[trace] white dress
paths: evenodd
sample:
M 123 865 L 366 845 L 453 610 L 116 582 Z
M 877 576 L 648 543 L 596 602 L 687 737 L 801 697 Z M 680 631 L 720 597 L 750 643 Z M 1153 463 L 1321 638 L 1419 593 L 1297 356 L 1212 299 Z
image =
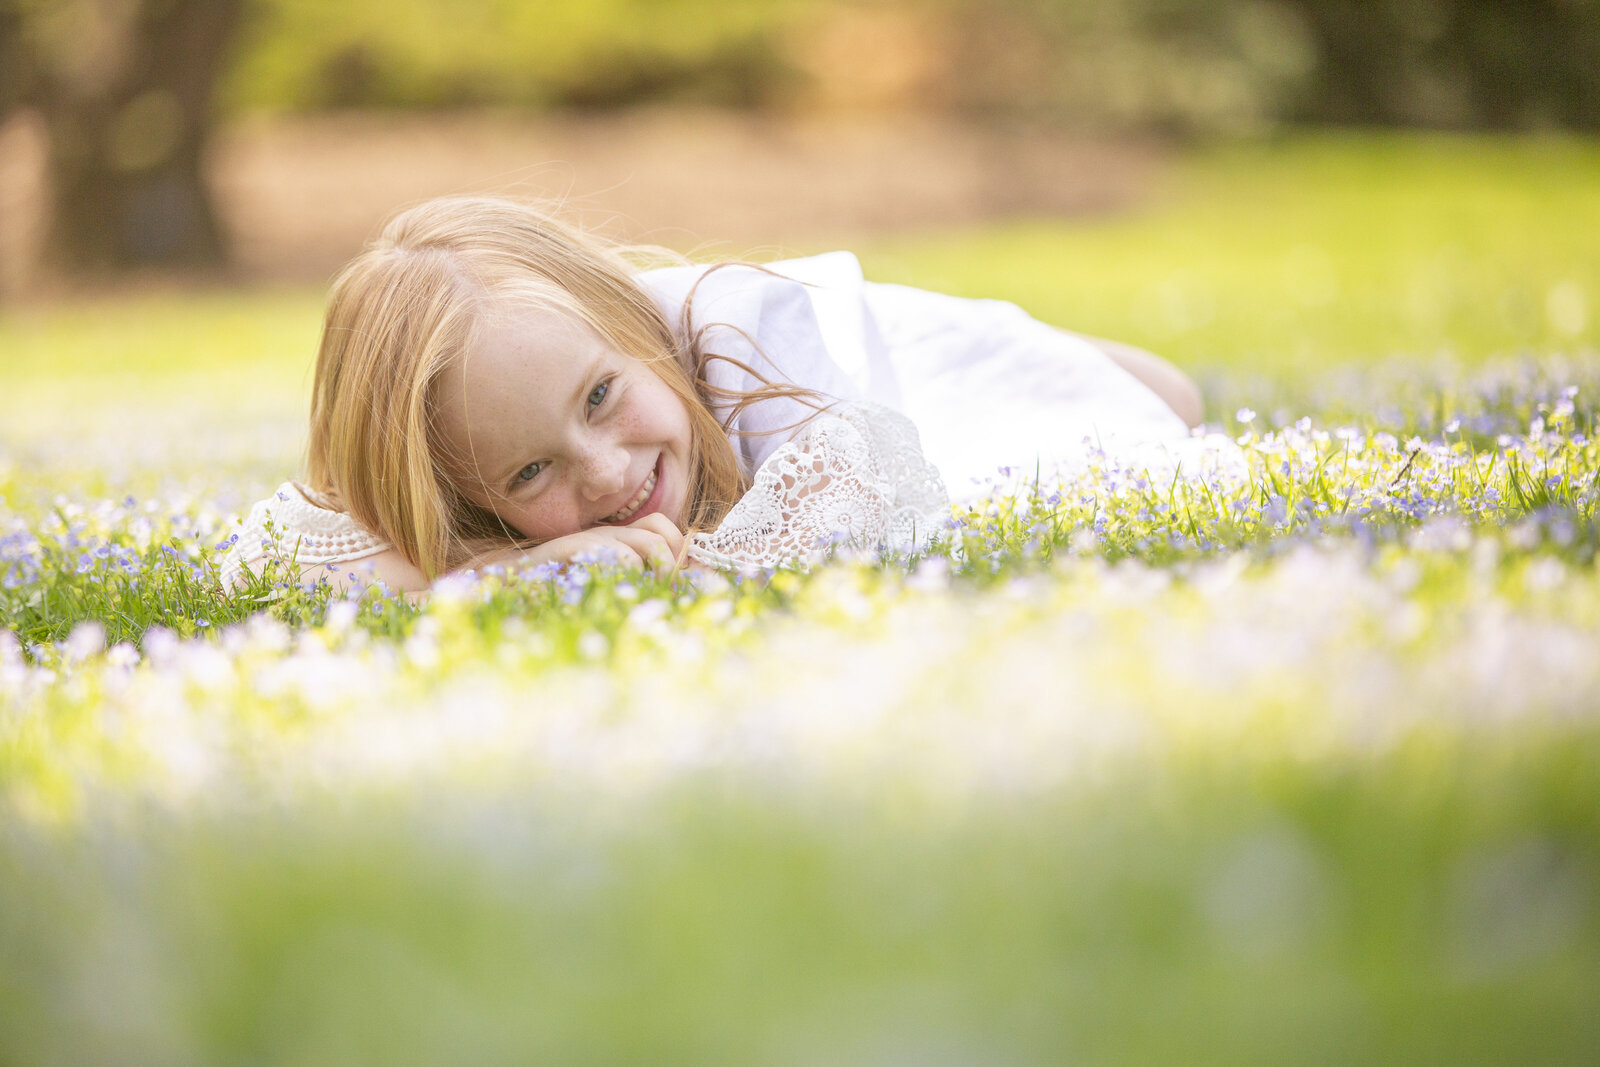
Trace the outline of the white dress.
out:
M 842 542 L 907 550 L 925 544 L 949 519 L 949 496 L 965 500 L 992 491 L 1000 467 L 1050 475 L 1082 469 L 1094 452 L 1130 466 L 1197 469 L 1204 452 L 1171 407 L 1091 343 L 1039 322 L 1008 301 L 962 299 L 903 286 L 866 282 L 854 254 L 835 252 L 765 265 L 685 266 L 644 272 L 636 277 L 676 329 L 690 299 L 690 331 L 701 334 L 701 349 L 727 358 L 710 360 L 705 373 L 710 384 L 743 393 L 768 382 L 798 384 L 835 401 L 822 415 L 799 401 L 779 398 L 753 404 L 727 423 L 741 469 L 753 484 L 716 530 L 692 538 L 690 557 L 713 566 L 771 566 L 804 558 L 820 546 Z M 224 581 L 273 550 L 272 524 L 278 553 L 295 547 L 300 566 L 358 560 L 388 547 L 343 514 L 318 508 L 291 482 L 253 508 L 223 566 Z

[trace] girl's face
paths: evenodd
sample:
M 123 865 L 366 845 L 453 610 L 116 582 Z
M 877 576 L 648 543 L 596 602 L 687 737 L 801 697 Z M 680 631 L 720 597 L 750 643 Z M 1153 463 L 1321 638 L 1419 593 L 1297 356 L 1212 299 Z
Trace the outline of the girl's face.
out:
M 442 429 L 457 456 L 465 457 L 464 485 L 467 496 L 531 539 L 547 540 L 602 525 L 625 525 L 658 511 L 681 528 L 689 506 L 691 419 L 682 399 L 643 362 L 615 350 L 583 321 L 564 311 L 517 309 L 495 325 L 460 364 L 441 375 L 437 400 Z

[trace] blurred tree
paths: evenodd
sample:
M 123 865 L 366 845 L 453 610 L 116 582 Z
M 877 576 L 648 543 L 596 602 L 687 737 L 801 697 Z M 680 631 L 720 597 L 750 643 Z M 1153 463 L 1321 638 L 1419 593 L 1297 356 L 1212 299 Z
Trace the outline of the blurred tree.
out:
M 1600 0 L 1278 0 L 1300 15 L 1315 41 L 1319 57 L 1301 106 L 1302 116 L 1322 121 L 1510 129 L 1549 126 L 1600 130 Z
M 1027 108 L 1113 125 L 1195 131 L 1246 131 L 1280 121 L 1489 129 L 1600 129 L 1600 0 L 938 0 L 958 18 L 963 31 L 953 35 L 964 50 L 960 103 Z
M 78 274 L 114 272 L 139 267 L 212 267 L 225 262 L 224 240 L 201 172 L 203 151 L 214 125 L 213 92 L 245 0 L 0 0 L 0 117 L 19 105 L 35 109 L 42 117 L 49 145 L 48 180 L 53 210 L 44 254 L 58 269 Z
M 686 103 L 738 107 L 780 106 L 787 98 L 791 73 L 784 63 L 788 35 L 817 15 L 840 5 L 836 0 L 494 0 L 251 0 L 248 30 L 221 91 L 225 106 L 237 111 L 315 111 L 333 108 L 450 108 L 488 105 L 614 107 L 653 103 Z M 847 0 L 850 6 L 882 0 Z
M 8 115 L 22 97 L 25 65 L 22 53 L 22 24 L 21 11 L 15 0 L 0 0 L 0 120 Z

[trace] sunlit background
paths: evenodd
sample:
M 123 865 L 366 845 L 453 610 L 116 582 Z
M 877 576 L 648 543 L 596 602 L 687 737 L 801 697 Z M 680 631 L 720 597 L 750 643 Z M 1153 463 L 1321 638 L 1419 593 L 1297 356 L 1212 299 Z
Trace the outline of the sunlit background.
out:
M 0 1064 L 169 1063 L 1600 1063 L 1600 485 L 1600 0 L 0 0 Z M 1201 379 L 1210 427 L 1239 439 L 1253 467 L 1248 486 L 1154 487 L 1116 471 L 967 514 L 947 550 L 914 569 L 841 563 L 771 581 L 684 587 L 625 575 L 447 588 L 425 606 L 289 590 L 228 598 L 205 577 L 240 512 L 297 471 L 326 282 L 399 205 L 463 190 L 546 197 L 603 232 L 715 260 L 854 249 L 871 278 L 1016 301 L 1046 321 L 1150 347 Z
M 1600 125 L 1600 45 L 1588 0 L 1081 0 L 645 0 L 316 3 L 305 0 L 8 0 L 0 15 L 4 282 L 11 291 L 152 267 L 188 266 L 238 280 L 322 280 L 397 203 L 442 192 L 490 188 L 560 196 L 635 235 L 738 254 L 1000 219 L 1102 214 L 1143 204 L 1178 146 L 1331 125 L 1503 131 L 1593 130 Z
M 8 432 L 47 450 L 58 429 L 127 435 L 131 394 L 159 425 L 240 404 L 274 416 L 272 465 L 293 465 L 323 285 L 398 206 L 436 194 L 479 190 L 554 198 L 588 226 L 708 257 L 766 258 L 851 247 L 874 278 L 1017 301 L 1045 320 L 1149 346 L 1211 385 L 1214 415 L 1314 367 L 1592 347 L 1599 332 L 1595 130 L 1600 124 L 1600 19 L 1591 0 L 1081 0 L 725 0 L 325 3 L 302 0 L 7 0 L 0 8 L 0 338 L 12 402 Z

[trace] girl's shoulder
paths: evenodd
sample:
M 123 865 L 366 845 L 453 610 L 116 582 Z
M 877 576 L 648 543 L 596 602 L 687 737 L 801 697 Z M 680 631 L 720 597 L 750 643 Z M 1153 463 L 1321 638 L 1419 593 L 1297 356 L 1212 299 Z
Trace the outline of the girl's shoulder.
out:
M 863 282 L 862 268 L 853 252 L 840 250 L 812 256 L 761 263 L 740 261 L 680 265 L 644 271 L 635 276 L 639 284 L 666 310 L 675 312 L 692 300 L 694 309 L 714 313 L 718 306 L 754 303 L 757 307 L 775 291 L 803 291 L 806 287 L 830 291 L 859 292 Z
M 645 273 L 640 279 L 670 324 L 705 362 L 700 372 L 721 396 L 751 395 L 774 385 L 799 387 L 833 402 L 872 399 L 892 402 L 896 395 L 889 366 L 863 296 L 861 265 L 851 252 L 841 251 L 762 264 L 736 263 L 675 267 Z M 791 396 L 771 396 L 737 409 L 712 407 L 736 437 L 742 465 L 748 474 L 817 412 L 812 404 Z
M 293 560 L 301 567 L 357 560 L 378 554 L 391 547 L 343 511 L 332 506 L 323 496 L 291 480 L 278 486 L 273 494 L 254 505 L 235 534 L 222 567 L 223 582 L 232 583 L 244 567 L 269 557 Z
M 673 328 L 683 330 L 696 344 L 704 342 L 720 355 L 731 356 L 762 372 L 747 382 L 735 380 L 716 383 L 736 389 L 751 388 L 768 379 L 793 382 L 843 400 L 864 394 L 878 399 L 868 380 L 883 377 L 883 368 L 873 368 L 876 332 L 871 325 L 861 267 L 854 253 L 837 251 L 813 256 L 758 264 L 734 262 L 666 268 L 639 275 L 642 286 L 650 293 Z
M 286 481 L 277 487 L 272 496 L 260 501 L 252 510 L 251 515 L 261 514 L 281 525 L 287 525 L 304 532 L 339 536 L 360 530 L 364 538 L 368 536 L 360 525 L 327 497 L 295 481 Z

